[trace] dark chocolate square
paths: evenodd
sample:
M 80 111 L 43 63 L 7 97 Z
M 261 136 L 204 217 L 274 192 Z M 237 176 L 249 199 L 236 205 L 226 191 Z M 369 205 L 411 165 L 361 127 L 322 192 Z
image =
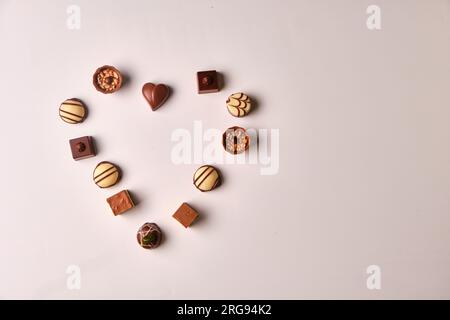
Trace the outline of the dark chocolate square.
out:
M 199 94 L 208 93 L 218 92 L 219 90 L 219 86 L 218 73 L 214 70 L 210 70 L 208 71 L 203 71 L 197 72 L 198 92 Z
M 118 193 L 106 199 L 111 208 L 113 213 L 115 216 L 123 213 L 129 210 L 135 206 L 128 191 L 129 190 L 123 190 Z
M 173 215 L 173 219 L 174 218 L 179 222 L 186 228 L 189 227 L 198 216 L 198 213 L 186 203 L 183 203 L 177 210 Z
M 96 154 L 94 145 L 93 138 L 89 136 L 85 136 L 83 137 L 72 139 L 69 141 L 72 154 L 74 160 L 79 160 L 95 156 Z

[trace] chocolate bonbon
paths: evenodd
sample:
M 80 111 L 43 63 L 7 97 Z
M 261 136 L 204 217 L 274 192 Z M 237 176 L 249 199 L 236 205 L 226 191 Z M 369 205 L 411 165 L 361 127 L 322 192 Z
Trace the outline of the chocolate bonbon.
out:
M 250 99 L 246 94 L 242 93 L 235 93 L 231 95 L 230 95 L 226 102 L 227 106 L 227 108 L 230 114 L 236 117 L 243 117 L 249 113 L 251 109 L 252 104 Z
M 87 110 L 85 105 L 80 99 L 74 98 L 65 100 L 60 106 L 59 109 L 59 115 L 63 121 L 71 124 L 75 124 L 80 123 L 84 121 L 87 115 Z
M 221 178 L 218 170 L 214 167 L 210 165 L 204 165 L 197 169 L 193 177 L 193 183 L 200 191 L 205 192 L 210 191 L 219 186 L 221 182 Z
M 83 136 L 85 137 L 81 137 L 69 140 L 72 156 L 74 160 L 79 160 L 95 156 L 96 154 L 93 138 L 89 136 Z
M 198 216 L 198 213 L 191 207 L 186 203 L 182 203 L 182 204 L 173 215 L 173 218 L 177 220 L 180 223 L 186 228 L 188 228 Z
M 115 92 L 121 88 L 122 84 L 122 76 L 120 72 L 113 66 L 106 65 L 98 68 L 95 72 L 93 76 L 93 83 L 95 88 L 99 91 L 103 93 L 107 94 Z
M 197 72 L 197 78 L 198 92 L 199 94 L 210 93 L 218 92 L 219 91 L 219 87 L 218 74 L 215 70 L 210 70 L 206 71 L 203 71 Z
M 149 104 L 152 110 L 154 111 L 161 107 L 167 99 L 169 97 L 170 91 L 168 86 L 164 84 L 158 84 L 156 85 L 152 83 L 146 83 L 145 85 L 144 83 L 142 90 L 142 94 Z
M 135 205 L 132 199 L 128 190 L 123 190 L 119 192 L 108 198 L 107 197 L 107 201 L 110 206 L 112 211 L 115 216 L 119 215 L 129 210 L 135 206 Z
M 116 184 L 120 180 L 121 174 L 119 167 L 109 162 L 105 161 L 99 163 L 94 170 L 93 175 L 94 182 L 101 188 L 107 188 L 112 186 Z
M 154 223 L 149 223 L 147 222 L 140 227 L 137 233 L 137 240 L 140 246 L 146 249 L 152 249 L 156 248 L 160 245 L 162 237 L 162 233 L 159 227 Z
M 243 152 L 249 148 L 250 138 L 246 132 L 246 130 L 240 127 L 235 126 L 230 128 L 229 128 L 224 132 L 223 137 L 223 146 L 228 153 L 234 154 L 238 154 Z

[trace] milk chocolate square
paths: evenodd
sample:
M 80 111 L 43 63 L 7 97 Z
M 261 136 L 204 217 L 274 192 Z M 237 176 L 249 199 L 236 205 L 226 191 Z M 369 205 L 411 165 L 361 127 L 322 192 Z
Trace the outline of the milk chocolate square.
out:
M 111 208 L 114 215 L 116 216 L 125 212 L 129 210 L 135 206 L 128 191 L 129 190 L 123 190 L 118 193 L 108 198 L 107 201 Z
M 173 219 L 174 218 L 179 222 L 186 228 L 189 227 L 198 216 L 198 213 L 186 203 L 183 203 L 173 215 Z
M 219 87 L 218 74 L 215 70 L 210 70 L 208 71 L 203 71 L 197 72 L 198 92 L 199 94 L 208 93 L 218 92 L 219 91 Z
M 95 156 L 96 154 L 95 148 L 94 145 L 93 138 L 89 136 L 85 136 L 83 137 L 72 139 L 69 141 L 72 154 L 74 160 L 79 160 Z

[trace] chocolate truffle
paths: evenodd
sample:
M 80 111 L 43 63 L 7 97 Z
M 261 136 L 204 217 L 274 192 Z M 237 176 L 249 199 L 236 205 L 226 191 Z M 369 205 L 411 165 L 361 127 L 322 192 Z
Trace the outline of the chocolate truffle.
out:
M 223 146 L 228 153 L 234 154 L 238 154 L 243 152 L 249 148 L 250 138 L 246 132 L 246 130 L 240 127 L 235 126 L 230 128 L 229 128 L 224 132 L 223 137 Z
M 81 137 L 69 140 L 70 148 L 71 148 L 72 156 L 74 160 L 79 160 L 92 157 L 96 155 L 95 146 L 94 148 L 93 138 L 89 136 L 83 136 L 85 137 Z
M 146 99 L 150 106 L 153 111 L 157 110 L 167 99 L 169 95 L 169 87 L 164 84 L 159 84 L 155 85 L 152 83 L 145 83 L 142 89 L 143 96 Z
M 71 124 L 75 124 L 83 122 L 87 116 L 87 112 L 86 107 L 82 101 L 76 98 L 66 99 L 60 106 L 59 109 L 59 115 L 63 121 Z
M 251 109 L 251 101 L 249 97 L 245 94 L 243 93 L 235 93 L 231 95 L 230 95 L 226 102 L 229 113 L 235 117 L 243 117 L 249 113 Z
M 120 180 L 121 174 L 119 167 L 109 162 L 104 161 L 98 164 L 94 170 L 93 175 L 94 182 L 101 188 L 107 188 L 112 186 L 116 184 Z
M 197 169 L 193 177 L 193 183 L 200 191 L 205 192 L 210 191 L 220 185 L 221 181 L 220 175 L 218 170 L 214 167 L 209 165 L 204 165 Z
M 179 222 L 186 228 L 188 228 L 198 216 L 198 213 L 186 203 L 183 203 L 177 210 L 173 215 L 173 219 L 174 218 Z
M 141 246 L 146 249 L 152 249 L 156 248 L 160 245 L 162 237 L 162 233 L 159 227 L 154 223 L 149 223 L 147 222 L 140 227 L 137 233 L 137 240 L 140 245 Z
M 129 210 L 135 206 L 128 191 L 129 190 L 123 190 L 118 193 L 108 198 L 107 197 L 107 201 L 110 206 L 112 211 L 115 216 L 119 215 Z
M 203 71 L 197 72 L 197 76 L 198 92 L 200 94 L 217 92 L 219 91 L 218 74 L 215 70 L 211 70 L 207 71 Z
M 93 76 L 93 83 L 96 89 L 101 92 L 106 94 L 115 92 L 121 88 L 122 82 L 122 76 L 120 72 L 115 68 L 111 66 L 106 65 L 101 67 L 96 70 Z

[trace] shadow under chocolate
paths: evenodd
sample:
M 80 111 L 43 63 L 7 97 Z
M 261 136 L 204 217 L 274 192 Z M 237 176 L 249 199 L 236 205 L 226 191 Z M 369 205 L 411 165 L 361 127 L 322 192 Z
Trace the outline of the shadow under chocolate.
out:
M 198 213 L 198 214 L 197 218 L 193 221 L 192 225 L 187 228 L 195 228 L 204 224 L 206 223 L 208 219 L 208 215 L 207 210 L 200 205 L 196 203 L 194 203 L 188 202 L 189 206 Z
M 226 86 L 226 82 L 227 76 L 222 72 L 218 72 L 217 70 L 216 75 L 217 73 L 217 78 L 219 91 L 220 91 L 224 90 Z
M 141 204 L 142 202 L 142 198 L 138 196 L 136 192 L 131 190 L 127 189 L 131 199 L 132 199 L 133 202 L 135 206 L 137 206 Z

